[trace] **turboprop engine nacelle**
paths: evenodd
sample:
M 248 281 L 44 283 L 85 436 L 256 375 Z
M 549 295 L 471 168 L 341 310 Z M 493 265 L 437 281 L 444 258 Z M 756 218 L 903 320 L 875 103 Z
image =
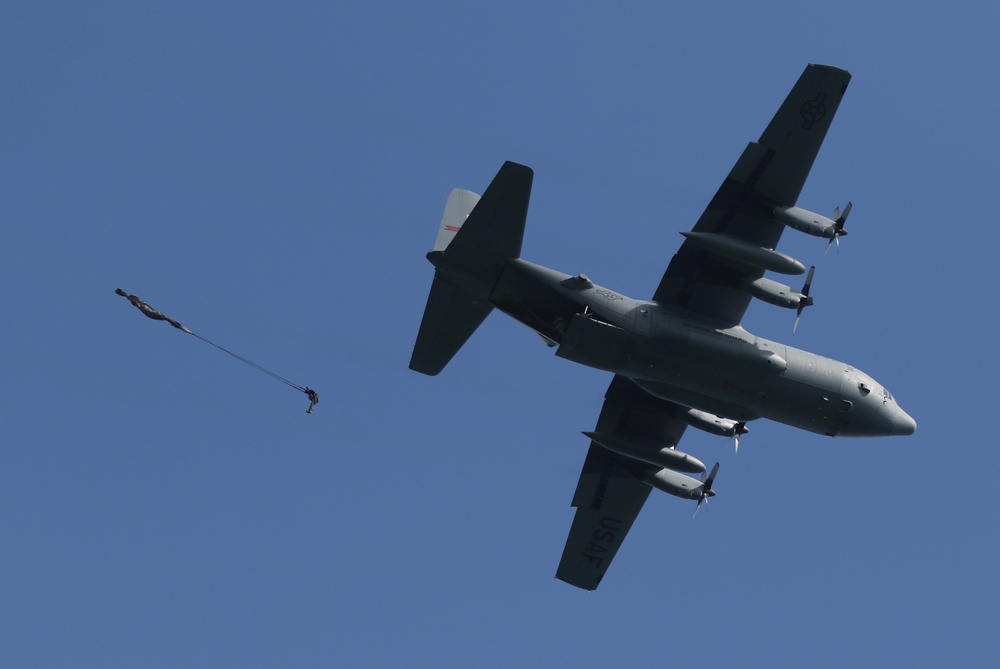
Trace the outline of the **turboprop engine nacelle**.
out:
M 666 446 L 661 442 L 651 438 L 634 435 L 606 432 L 582 432 L 588 437 L 605 448 L 618 454 L 657 466 L 680 471 L 694 473 L 701 473 L 706 471 L 706 466 L 699 460 L 687 454 Z
M 700 500 L 706 493 L 703 482 L 693 478 L 669 469 L 663 469 L 657 472 L 644 475 L 643 480 L 650 485 L 669 494 L 686 499 Z M 715 496 L 710 488 L 704 496 Z
M 744 424 L 734 420 L 720 417 L 710 413 L 694 409 L 689 409 L 680 417 L 689 425 L 698 429 L 717 435 L 730 437 L 737 436 L 737 432 L 744 434 L 749 431 Z
M 754 297 L 768 303 L 781 307 L 796 310 L 807 296 L 791 287 L 770 279 L 762 277 L 753 281 L 744 282 L 744 288 Z
M 774 210 L 775 217 L 782 223 L 796 230 L 815 236 L 829 239 L 835 236 L 837 225 L 835 221 L 819 214 L 797 207 L 779 207 Z

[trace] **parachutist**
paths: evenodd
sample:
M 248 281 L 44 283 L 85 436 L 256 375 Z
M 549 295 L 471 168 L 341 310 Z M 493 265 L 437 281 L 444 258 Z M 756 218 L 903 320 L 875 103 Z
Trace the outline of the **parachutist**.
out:
M 304 391 L 308 397 L 310 401 L 310 405 L 308 409 L 307 408 L 307 413 L 312 413 L 313 409 L 320 399 L 318 393 L 310 388 L 307 387 Z
M 136 295 L 127 293 L 123 290 L 119 288 L 114 292 L 119 295 L 125 297 L 147 317 L 156 320 L 166 321 L 174 327 L 190 334 L 194 334 L 192 332 L 177 321 L 159 312 L 143 301 Z
M 310 388 L 299 385 L 224 347 L 188 329 L 175 320 L 161 313 L 142 300 L 136 295 L 127 293 L 119 288 L 115 292 L 129 300 L 131 304 L 140 310 L 144 315 L 153 320 L 166 321 L 174 327 L 197 338 L 244 363 L 301 392 L 305 393 L 311 401 L 306 413 L 312 413 L 315 406 L 320 400 L 318 393 Z

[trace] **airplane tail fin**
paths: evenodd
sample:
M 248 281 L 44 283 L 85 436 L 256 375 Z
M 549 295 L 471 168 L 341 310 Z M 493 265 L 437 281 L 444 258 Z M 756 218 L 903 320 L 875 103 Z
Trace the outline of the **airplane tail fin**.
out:
M 478 194 L 462 189 L 454 189 L 450 194 L 446 204 L 440 228 L 433 249 L 435 251 L 444 251 L 457 234 L 481 198 Z
M 481 198 L 468 191 L 457 189 L 450 194 L 434 248 L 428 255 L 436 271 L 409 366 L 412 370 L 431 375 L 439 374 L 492 310 L 490 295 L 506 262 L 519 257 L 534 171 L 525 166 L 506 162 Z

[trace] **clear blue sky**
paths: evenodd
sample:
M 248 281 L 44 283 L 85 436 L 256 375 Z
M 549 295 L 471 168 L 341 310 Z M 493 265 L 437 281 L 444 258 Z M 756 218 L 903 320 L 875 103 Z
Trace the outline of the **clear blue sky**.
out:
M 652 666 L 997 666 L 998 636 L 996 256 L 1000 9 L 987 3 L 914 6 L 887 2 L 610 3 L 204 2 L 14 2 L 0 8 L 2 356 L 0 362 L 0 658 L 9 667 Z M 667 263 L 745 146 L 757 138 L 807 62 L 839 65 L 855 75 L 798 204 L 828 214 L 851 199 L 855 207 L 841 251 L 822 258 L 824 241 L 788 231 L 778 248 L 818 267 L 812 308 L 793 337 L 792 313 L 756 302 L 744 322 L 750 331 L 855 364 L 889 387 L 920 427 L 909 439 L 833 440 L 758 420 L 735 457 L 727 440 L 688 429 L 683 448 L 722 465 L 710 509 L 691 522 L 692 504 L 654 493 L 598 592 L 584 593 L 553 578 L 572 515 L 569 503 L 610 376 L 556 359 L 532 332 L 499 314 L 492 316 L 440 377 L 429 378 L 406 370 L 433 270 L 426 261 L 448 193 L 455 186 L 482 192 L 505 159 L 536 169 L 523 256 L 640 298 L 651 295 Z M 163 323 L 146 320 L 113 291 L 132 291 L 193 329 L 323 394 L 312 417 L 303 396 Z

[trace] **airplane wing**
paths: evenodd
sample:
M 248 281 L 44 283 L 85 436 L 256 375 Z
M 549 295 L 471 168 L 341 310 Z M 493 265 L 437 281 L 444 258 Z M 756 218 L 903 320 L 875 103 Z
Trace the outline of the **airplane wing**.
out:
M 652 488 L 637 477 L 643 470 L 652 466 L 614 453 L 592 441 L 571 506 L 577 509 L 557 572 L 556 577 L 572 585 L 588 590 L 596 589 L 620 547 Z M 596 428 L 597 432 L 622 433 L 638 436 L 655 438 L 667 445 L 677 445 L 687 425 L 676 416 L 677 405 L 653 397 L 623 376 L 616 375 L 608 389 Z
M 694 227 L 694 233 L 712 233 L 767 249 L 774 249 L 785 226 L 772 215 L 776 206 L 794 206 L 851 77 L 845 70 L 829 66 L 808 65 L 758 141 L 749 144 Z M 718 319 L 728 325 L 739 325 L 751 298 L 742 286 L 763 276 L 764 270 L 758 267 L 720 258 L 689 238 L 682 245 L 671 261 L 653 297 L 659 303 L 683 308 L 700 315 Z

